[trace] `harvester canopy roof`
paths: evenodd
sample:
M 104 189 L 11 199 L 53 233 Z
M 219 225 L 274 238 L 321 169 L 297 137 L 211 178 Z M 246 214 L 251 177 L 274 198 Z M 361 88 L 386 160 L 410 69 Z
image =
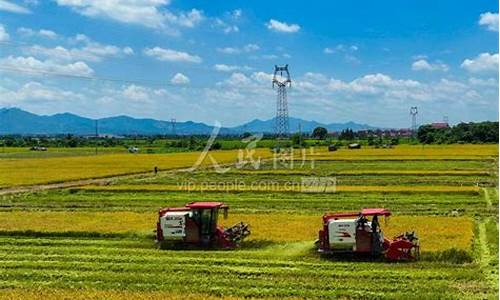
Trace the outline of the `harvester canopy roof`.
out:
M 323 218 L 326 220 L 332 218 L 339 218 L 356 217 L 360 215 L 365 216 L 369 216 L 382 215 L 386 217 L 390 216 L 391 212 L 387 209 L 381 208 L 367 208 L 361 210 L 363 211 L 359 212 L 355 212 L 333 213 L 326 213 Z
M 361 212 L 362 215 L 367 216 L 379 215 L 390 216 L 391 214 L 391 213 L 388 209 L 380 208 L 366 208 L 368 209 L 363 209 Z
M 225 207 L 226 205 L 222 202 L 192 202 L 186 205 L 186 207 L 188 207 L 192 209 L 209 209 L 221 207 Z

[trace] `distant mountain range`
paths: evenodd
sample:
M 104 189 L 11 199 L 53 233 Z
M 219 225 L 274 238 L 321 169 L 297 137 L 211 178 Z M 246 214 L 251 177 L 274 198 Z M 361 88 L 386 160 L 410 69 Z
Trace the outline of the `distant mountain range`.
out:
M 1 108 L 0 113 L 0 134 L 19 134 L 23 135 L 36 134 L 45 135 L 64 134 L 87 135 L 95 135 L 95 128 L 96 120 L 69 113 L 61 113 L 48 116 L 34 114 L 18 108 Z M 97 120 L 99 135 L 136 135 L 172 134 L 172 122 L 152 119 L 142 119 L 125 116 L 115 116 Z M 352 122 L 324 124 L 314 121 L 308 121 L 296 118 L 290 118 L 290 132 L 299 132 L 299 125 L 302 132 L 310 132 L 318 126 L 326 127 L 330 132 L 349 128 L 355 131 L 366 129 L 376 129 L 372 126 Z M 275 118 L 265 121 L 257 119 L 239 126 L 228 128 L 224 127 L 220 129 L 220 134 L 240 134 L 246 132 L 273 133 Z M 191 121 L 175 122 L 175 133 L 180 135 L 197 134 L 211 134 L 213 126 Z

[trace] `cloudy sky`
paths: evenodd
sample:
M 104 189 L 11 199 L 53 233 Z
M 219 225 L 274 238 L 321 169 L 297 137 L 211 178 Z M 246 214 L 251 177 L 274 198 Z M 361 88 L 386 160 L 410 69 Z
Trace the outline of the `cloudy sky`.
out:
M 217 119 L 224 126 L 233 126 L 256 118 L 267 119 L 275 115 L 275 92 L 271 84 L 272 72 L 275 64 L 289 64 L 293 83 L 289 93 L 289 107 L 291 116 L 328 123 L 352 121 L 387 127 L 406 127 L 410 126 L 409 107 L 418 106 L 420 123 L 442 120 L 446 115 L 452 124 L 464 121 L 498 120 L 498 2 L 489 0 L 465 1 L 318 1 L 313 4 L 302 1 L 264 1 L 98 0 L 0 0 L 0 107 L 17 107 L 41 114 L 71 112 L 90 117 L 103 117 L 123 114 L 138 117 L 201 121 L 212 125 Z

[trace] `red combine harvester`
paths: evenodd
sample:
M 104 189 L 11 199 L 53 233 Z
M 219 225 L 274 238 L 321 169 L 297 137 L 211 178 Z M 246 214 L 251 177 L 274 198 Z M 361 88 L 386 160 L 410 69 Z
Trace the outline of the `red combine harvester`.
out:
M 159 216 L 156 233 L 156 240 L 161 248 L 202 248 L 231 249 L 236 248 L 242 240 L 250 234 L 249 225 L 242 222 L 235 225 L 229 228 L 224 228 L 218 225 L 218 220 L 219 210 L 223 211 L 224 218 L 227 218 L 228 206 L 221 202 L 192 202 L 183 207 L 171 208 L 163 208 L 159 210 Z
M 386 259 L 394 261 L 411 260 L 415 260 L 419 258 L 419 251 L 420 251 L 418 239 L 414 232 L 407 232 L 390 240 L 384 237 L 378 220 L 379 216 L 389 217 L 391 213 L 389 210 L 381 208 L 369 208 L 357 213 L 326 213 L 323 217 L 323 229 L 319 231 L 319 246 L 318 251 L 325 254 L 346 253 L 351 253 L 376 257 L 385 256 Z M 372 217 L 370 221 L 367 217 Z

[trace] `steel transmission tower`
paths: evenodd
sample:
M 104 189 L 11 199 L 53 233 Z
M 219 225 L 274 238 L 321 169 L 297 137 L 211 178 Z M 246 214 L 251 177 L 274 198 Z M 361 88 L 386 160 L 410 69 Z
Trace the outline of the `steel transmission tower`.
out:
M 288 65 L 283 66 L 279 66 L 275 65 L 275 68 L 272 82 L 273 88 L 276 86 L 278 87 L 277 92 L 277 107 L 275 123 L 275 134 L 277 139 L 283 139 L 288 137 L 289 133 L 288 103 L 287 102 L 287 87 L 291 87 L 291 82 L 290 75 L 288 69 Z M 285 73 L 285 76 L 282 74 Z
M 413 136 L 417 131 L 417 122 L 418 108 L 415 106 L 410 108 L 410 113 L 412 120 L 411 128 Z

